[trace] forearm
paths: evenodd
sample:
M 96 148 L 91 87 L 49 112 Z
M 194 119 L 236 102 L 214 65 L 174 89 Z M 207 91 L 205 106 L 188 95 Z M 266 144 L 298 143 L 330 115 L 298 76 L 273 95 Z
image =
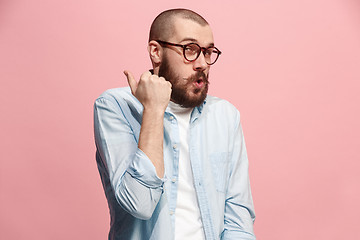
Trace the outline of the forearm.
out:
M 149 158 L 155 167 L 156 171 L 158 177 L 162 178 L 164 174 L 163 149 L 163 119 L 165 110 L 170 100 L 171 90 L 171 83 L 163 78 L 153 74 L 148 71 L 142 74 L 138 83 L 136 81 L 131 73 L 127 71 L 123 71 L 127 77 L 132 94 L 137 98 L 144 108 L 139 139 L 138 148 L 142 150 Z
M 164 112 L 160 110 L 150 109 L 145 108 L 143 112 L 142 122 L 141 127 L 138 146 L 148 157 L 151 161 L 155 167 L 158 178 L 162 178 L 164 174 L 163 146 L 163 133 L 164 129 L 163 124 Z
M 95 138 L 97 149 L 97 158 L 99 170 L 104 184 L 104 189 L 108 197 L 114 195 L 122 208 L 135 217 L 141 219 L 149 219 L 151 216 L 163 192 L 163 183 L 162 179 L 158 178 L 156 172 L 154 165 L 146 154 L 142 150 L 138 148 L 138 139 L 139 135 L 133 135 L 141 131 L 141 124 L 127 120 L 124 113 L 131 113 L 125 101 L 116 101 L 112 102 L 112 96 L 106 95 L 106 98 L 103 97 L 96 100 L 94 108 L 94 122 Z M 130 122 L 134 123 L 131 125 L 127 124 Z M 117 108 L 118 104 L 120 104 L 120 108 Z M 126 115 L 130 118 L 132 115 Z

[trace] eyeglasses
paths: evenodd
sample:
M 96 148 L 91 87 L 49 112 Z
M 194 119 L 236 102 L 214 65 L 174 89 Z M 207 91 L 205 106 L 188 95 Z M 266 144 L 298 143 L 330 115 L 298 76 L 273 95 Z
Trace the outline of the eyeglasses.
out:
M 217 60 L 219 57 L 221 53 L 221 51 L 215 47 L 211 47 L 205 48 L 206 47 L 201 47 L 196 43 L 191 43 L 183 45 L 168 42 L 159 40 L 154 40 L 157 42 L 163 45 L 168 45 L 180 47 L 183 49 L 183 55 L 186 60 L 190 62 L 194 61 L 199 57 L 201 52 L 203 52 L 205 58 L 205 62 L 209 65 L 213 65 Z

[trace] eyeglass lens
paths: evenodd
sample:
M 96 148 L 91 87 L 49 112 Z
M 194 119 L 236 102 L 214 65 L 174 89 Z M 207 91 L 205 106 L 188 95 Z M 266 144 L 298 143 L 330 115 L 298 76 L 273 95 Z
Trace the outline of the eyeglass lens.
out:
M 184 49 L 184 54 L 185 58 L 189 61 L 193 61 L 197 59 L 199 56 L 202 50 L 200 46 L 194 43 L 193 43 L 186 45 L 186 47 Z M 205 59 L 205 60 L 208 64 L 212 64 L 217 60 L 219 53 L 219 51 L 214 47 L 208 47 L 210 48 L 206 48 L 203 52 Z

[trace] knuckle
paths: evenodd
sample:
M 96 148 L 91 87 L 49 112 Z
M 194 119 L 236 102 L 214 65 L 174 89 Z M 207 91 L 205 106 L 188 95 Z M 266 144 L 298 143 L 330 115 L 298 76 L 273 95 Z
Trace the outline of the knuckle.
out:
M 147 79 L 151 76 L 150 72 L 146 72 L 142 74 L 140 78 L 141 79 Z
M 149 77 L 143 76 L 140 80 L 146 83 L 147 82 L 149 81 Z

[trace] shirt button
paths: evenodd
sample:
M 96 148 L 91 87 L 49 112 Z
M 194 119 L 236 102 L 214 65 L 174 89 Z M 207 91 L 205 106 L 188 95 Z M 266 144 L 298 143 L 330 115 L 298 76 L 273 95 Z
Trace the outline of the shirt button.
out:
M 175 143 L 173 146 L 173 149 L 176 149 L 177 147 L 177 145 Z
M 169 119 L 172 120 L 175 118 L 172 116 L 171 115 Z
M 174 183 L 176 182 L 176 178 L 174 176 L 174 179 L 173 177 L 171 181 Z
M 170 215 L 173 215 L 174 213 L 174 211 L 170 211 Z

